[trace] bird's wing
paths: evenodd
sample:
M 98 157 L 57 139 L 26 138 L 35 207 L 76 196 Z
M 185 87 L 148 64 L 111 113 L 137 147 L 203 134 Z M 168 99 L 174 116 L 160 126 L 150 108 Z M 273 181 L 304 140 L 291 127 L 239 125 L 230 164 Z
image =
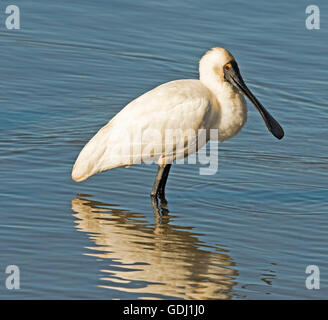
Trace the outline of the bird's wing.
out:
M 163 84 L 144 94 L 131 102 L 123 109 L 89 141 L 80 153 L 73 169 L 72 176 L 74 180 L 81 181 L 98 172 L 122 166 L 128 166 L 137 163 L 154 161 L 160 163 L 184 156 L 188 143 L 196 145 L 197 130 L 207 127 L 211 111 L 211 93 L 197 80 L 178 80 Z M 165 148 L 168 140 L 165 136 L 174 136 L 174 146 Z

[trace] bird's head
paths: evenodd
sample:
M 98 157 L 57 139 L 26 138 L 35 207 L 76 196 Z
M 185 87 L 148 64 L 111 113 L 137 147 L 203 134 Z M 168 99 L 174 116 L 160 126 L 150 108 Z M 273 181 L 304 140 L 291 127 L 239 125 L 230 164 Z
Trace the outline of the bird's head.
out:
M 231 53 L 227 49 L 216 47 L 208 51 L 201 59 L 199 65 L 200 80 L 209 88 L 218 87 L 224 88 L 226 84 L 230 85 L 248 97 L 260 113 L 268 129 L 277 139 L 282 139 L 284 135 L 284 131 L 279 124 L 261 104 L 247 87 L 240 73 L 237 63 Z

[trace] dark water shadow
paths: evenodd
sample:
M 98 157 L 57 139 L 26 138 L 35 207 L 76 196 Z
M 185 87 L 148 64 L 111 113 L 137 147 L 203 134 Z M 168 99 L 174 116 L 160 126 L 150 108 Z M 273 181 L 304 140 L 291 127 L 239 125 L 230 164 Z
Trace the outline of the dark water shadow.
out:
M 161 210 L 162 215 L 155 212 L 154 224 L 147 221 L 142 213 L 133 212 L 119 209 L 117 204 L 113 205 L 78 197 L 72 201 L 72 208 L 77 230 L 87 233 L 91 243 L 86 249 L 85 254 L 102 259 L 108 259 L 109 265 L 101 271 L 101 287 L 140 294 L 139 298 L 164 298 L 168 297 L 184 299 L 230 299 L 238 274 L 235 263 L 231 259 L 228 251 L 218 247 L 206 246 L 190 228 L 171 224 L 171 217 L 167 208 L 167 203 Z

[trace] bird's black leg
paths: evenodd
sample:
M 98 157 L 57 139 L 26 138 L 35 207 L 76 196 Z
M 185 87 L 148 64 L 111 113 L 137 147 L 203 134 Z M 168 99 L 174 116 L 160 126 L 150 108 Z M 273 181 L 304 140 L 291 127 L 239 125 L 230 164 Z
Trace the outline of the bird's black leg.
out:
M 171 164 L 167 164 L 164 168 L 164 172 L 160 184 L 158 192 L 158 194 L 161 198 L 165 199 L 165 188 L 169 173 L 171 166 Z
M 151 197 L 157 197 L 158 193 L 158 192 L 160 185 L 164 172 L 164 167 L 158 166 L 158 170 L 157 173 L 153 187 L 153 188 L 151 192 Z
M 171 164 L 168 164 L 163 167 L 159 166 L 151 194 L 151 195 L 153 198 L 159 196 L 160 198 L 164 198 L 165 192 L 165 187 L 168 176 L 170 170 Z

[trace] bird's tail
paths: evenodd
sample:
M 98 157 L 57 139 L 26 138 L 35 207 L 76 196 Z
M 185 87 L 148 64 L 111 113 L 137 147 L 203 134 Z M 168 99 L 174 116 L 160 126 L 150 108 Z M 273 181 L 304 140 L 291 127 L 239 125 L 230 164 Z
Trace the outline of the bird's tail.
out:
M 72 174 L 72 179 L 77 182 L 80 182 L 85 180 L 89 177 L 94 174 L 92 168 L 91 163 L 87 156 L 88 152 L 88 150 L 84 150 L 89 146 L 87 144 L 82 150 L 79 155 L 73 167 Z
M 81 182 L 87 179 L 90 175 L 86 174 L 85 170 L 81 170 L 81 167 L 77 161 L 76 161 L 73 168 L 72 173 L 72 179 L 77 182 Z
M 109 135 L 109 126 L 107 125 L 99 130 L 97 134 L 87 143 L 81 151 L 73 167 L 72 174 L 72 179 L 77 182 L 80 182 L 85 180 L 91 176 L 101 171 L 108 170 L 110 167 L 105 167 L 103 161 L 104 155 L 108 146 L 107 140 Z

